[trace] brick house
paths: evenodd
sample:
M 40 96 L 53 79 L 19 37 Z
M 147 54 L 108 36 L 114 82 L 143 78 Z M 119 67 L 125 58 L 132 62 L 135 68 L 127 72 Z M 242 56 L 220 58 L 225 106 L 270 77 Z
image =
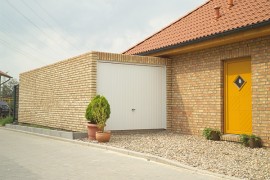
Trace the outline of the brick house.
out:
M 188 134 L 200 134 L 204 127 L 214 127 L 219 129 L 226 134 L 241 134 L 245 133 L 249 134 L 253 133 L 262 137 L 264 141 L 265 145 L 270 145 L 270 2 L 266 0 L 253 1 L 247 0 L 210 0 L 196 9 L 123 53 L 127 54 L 170 58 L 168 68 L 171 74 L 171 85 L 170 104 L 167 111 L 172 116 L 168 119 L 170 128 L 178 132 Z
M 20 74 L 20 81 L 19 122 L 31 123 L 77 131 L 86 131 L 84 113 L 89 100 L 96 94 L 104 94 L 111 104 L 112 113 L 107 125 L 110 130 L 148 129 L 167 129 L 186 134 L 200 135 L 205 127 L 216 128 L 227 134 L 234 134 L 251 133 L 261 136 L 266 146 L 270 146 L 270 11 L 270 2 L 266 0 L 253 1 L 245 0 L 228 1 L 224 0 L 210 0 L 185 16 L 129 49 L 122 54 L 91 52 L 50 65 Z

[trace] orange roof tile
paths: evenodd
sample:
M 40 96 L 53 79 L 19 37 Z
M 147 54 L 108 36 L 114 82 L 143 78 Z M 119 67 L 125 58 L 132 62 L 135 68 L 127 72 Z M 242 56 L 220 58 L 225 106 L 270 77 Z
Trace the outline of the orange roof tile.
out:
M 144 54 L 148 52 L 165 48 L 171 48 L 176 45 L 183 44 L 191 41 L 196 40 L 218 34 L 252 25 L 266 22 L 270 22 L 270 0 L 234 0 L 234 5 L 230 9 L 226 0 L 209 0 L 204 4 L 199 7 L 173 23 L 166 27 L 124 52 L 122 54 Z M 215 15 L 215 6 L 221 6 L 220 10 L 221 16 L 217 19 Z

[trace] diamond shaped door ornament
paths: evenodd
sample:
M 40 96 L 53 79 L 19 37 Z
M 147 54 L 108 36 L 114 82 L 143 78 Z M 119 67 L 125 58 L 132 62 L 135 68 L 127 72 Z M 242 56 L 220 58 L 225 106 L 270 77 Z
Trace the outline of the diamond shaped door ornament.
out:
M 234 83 L 239 89 L 240 90 L 241 90 L 246 82 L 247 81 L 243 81 L 245 80 L 239 75 L 238 75 L 234 82 Z

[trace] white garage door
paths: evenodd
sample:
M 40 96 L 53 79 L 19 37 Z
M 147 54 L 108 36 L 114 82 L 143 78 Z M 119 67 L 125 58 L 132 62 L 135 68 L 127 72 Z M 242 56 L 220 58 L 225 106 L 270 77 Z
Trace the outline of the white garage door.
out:
M 109 120 L 108 118 L 106 129 L 109 130 L 121 130 L 144 129 L 166 129 L 166 67 L 128 64 L 120 64 L 109 62 L 105 62 L 99 61 L 97 68 L 97 93 L 106 97 L 111 105 L 111 115 Z

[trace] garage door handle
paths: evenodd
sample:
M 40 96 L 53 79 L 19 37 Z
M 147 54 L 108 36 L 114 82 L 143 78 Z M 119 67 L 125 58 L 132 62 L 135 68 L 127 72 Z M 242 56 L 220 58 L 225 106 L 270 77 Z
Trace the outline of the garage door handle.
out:
M 132 111 L 135 111 L 135 109 L 132 109 Z

